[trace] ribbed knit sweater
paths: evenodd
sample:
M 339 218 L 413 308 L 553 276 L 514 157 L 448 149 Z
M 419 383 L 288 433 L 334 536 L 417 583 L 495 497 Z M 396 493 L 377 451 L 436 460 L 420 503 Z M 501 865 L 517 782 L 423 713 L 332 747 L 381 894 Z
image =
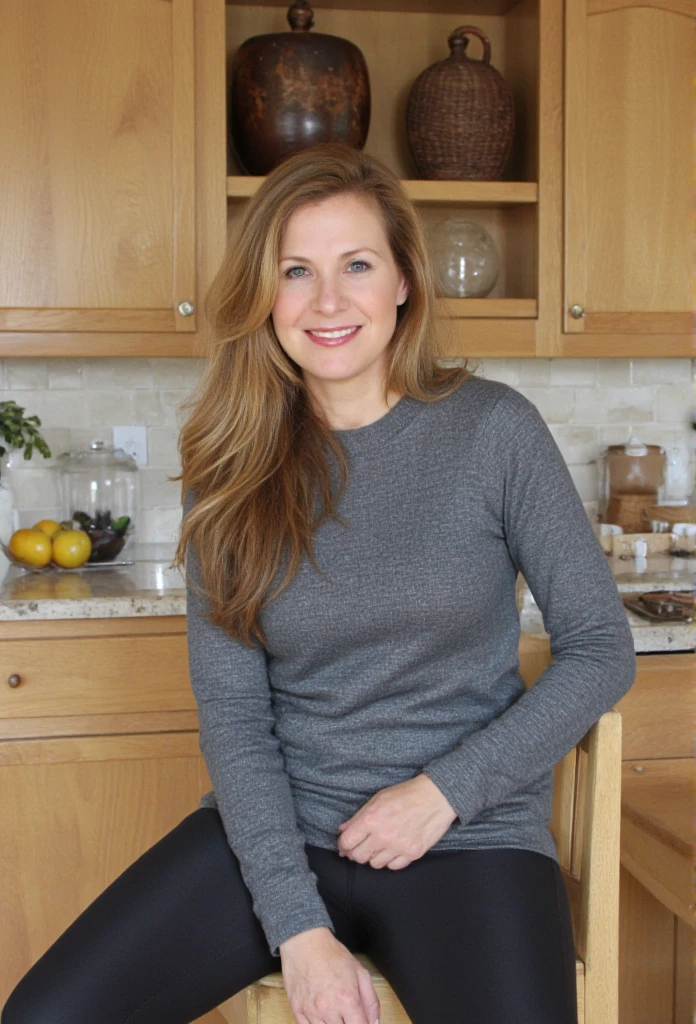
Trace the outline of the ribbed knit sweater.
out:
M 321 925 L 335 931 L 307 861 L 304 843 L 335 850 L 339 826 L 378 791 L 424 772 L 440 789 L 459 816 L 432 849 L 516 847 L 559 859 L 549 827 L 554 766 L 631 686 L 637 669 L 632 636 L 614 579 L 558 446 L 536 406 L 509 385 L 473 376 L 447 398 L 431 403 L 405 396 L 382 417 L 364 427 L 336 431 L 349 456 L 349 483 L 337 507 L 348 527 L 330 519 L 314 535 L 319 574 L 306 557 L 288 588 L 261 612 L 268 647 L 251 651 L 205 618 L 208 603 L 190 587 L 202 578 L 195 546 L 190 544 L 186 564 L 189 668 L 199 716 L 201 749 L 214 789 L 202 797 L 200 806 L 217 808 L 272 954 L 290 936 Z M 528 691 L 518 670 L 520 628 L 515 585 L 521 571 L 543 615 L 553 661 Z M 196 501 L 190 489 L 185 496 L 184 512 Z

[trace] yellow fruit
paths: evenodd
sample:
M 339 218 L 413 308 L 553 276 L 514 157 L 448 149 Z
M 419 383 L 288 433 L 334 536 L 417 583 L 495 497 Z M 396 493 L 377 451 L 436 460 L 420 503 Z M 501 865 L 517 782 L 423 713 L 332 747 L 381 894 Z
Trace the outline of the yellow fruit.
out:
M 31 528 L 22 528 L 15 531 L 12 535 L 8 546 L 11 553 L 17 560 L 36 567 L 44 567 L 51 561 L 52 553 L 52 540 L 43 531 Z
M 44 519 L 34 524 L 32 528 L 36 530 L 40 530 L 45 533 L 51 538 L 62 529 L 61 523 L 55 521 L 50 519 Z
M 77 568 L 87 561 L 91 553 L 92 543 L 88 534 L 82 530 L 63 530 L 54 537 L 52 542 L 53 550 L 53 561 L 59 566 L 65 568 Z

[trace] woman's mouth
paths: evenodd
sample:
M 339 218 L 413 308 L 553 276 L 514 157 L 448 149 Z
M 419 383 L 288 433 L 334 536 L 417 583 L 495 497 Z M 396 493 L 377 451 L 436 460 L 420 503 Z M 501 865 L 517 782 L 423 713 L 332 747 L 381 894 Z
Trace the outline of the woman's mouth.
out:
M 343 344 L 353 339 L 361 329 L 361 325 L 352 325 L 339 328 L 306 330 L 305 332 L 311 340 L 318 344 L 330 347 L 335 347 Z

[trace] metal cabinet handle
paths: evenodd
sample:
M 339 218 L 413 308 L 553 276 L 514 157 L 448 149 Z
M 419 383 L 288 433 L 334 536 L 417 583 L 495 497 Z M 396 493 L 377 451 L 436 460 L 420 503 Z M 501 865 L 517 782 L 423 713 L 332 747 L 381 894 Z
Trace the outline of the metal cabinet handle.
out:
M 573 304 L 570 309 L 570 313 L 573 318 L 578 319 L 584 317 L 585 313 L 584 309 L 581 305 Z
M 188 301 L 184 301 L 178 304 L 178 311 L 181 315 L 186 317 L 191 316 L 195 312 L 195 308 L 194 304 Z
M 8 678 L 8 682 L 11 687 L 16 687 L 20 685 L 21 679 L 20 675 L 16 673 L 12 673 Z

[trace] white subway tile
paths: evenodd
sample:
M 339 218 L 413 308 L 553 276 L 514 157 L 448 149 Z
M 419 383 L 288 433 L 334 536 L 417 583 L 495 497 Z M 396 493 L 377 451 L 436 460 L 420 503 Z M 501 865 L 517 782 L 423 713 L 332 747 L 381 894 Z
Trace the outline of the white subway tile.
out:
M 142 508 L 140 512 L 140 517 L 137 527 L 138 542 L 151 543 L 159 542 L 163 543 L 177 541 L 179 537 L 179 533 L 182 515 L 181 507 L 165 509 L 161 508 L 154 509 Z
M 178 408 L 189 396 L 189 392 L 181 390 L 152 391 L 148 392 L 138 392 L 133 394 L 133 403 L 135 419 L 130 422 L 149 426 L 173 427 L 179 429 L 184 419 Z
M 179 466 L 179 456 L 177 448 L 178 432 L 174 427 L 148 427 L 148 442 L 149 464 L 153 467 L 164 467 L 170 469 Z
M 557 443 L 567 464 L 580 464 L 592 462 L 597 456 L 599 444 L 598 428 L 593 425 L 578 425 L 550 424 L 549 429 Z
M 654 388 L 624 388 L 604 387 L 595 389 L 583 388 L 576 388 L 575 421 L 579 423 L 639 423 L 653 421 L 655 401 Z
M 168 471 L 164 469 L 158 469 L 146 467 L 141 467 L 139 471 L 140 489 L 140 502 L 143 507 L 158 507 L 169 508 L 181 506 L 180 496 L 181 488 L 181 483 L 167 480 Z M 171 473 L 173 474 L 177 471 L 173 467 Z
M 550 378 L 549 383 L 553 386 L 571 385 L 576 386 L 594 386 L 597 382 L 598 370 L 597 366 L 599 359 L 582 359 L 552 358 L 550 362 Z
M 52 358 L 46 360 L 48 371 L 48 387 L 53 389 L 73 390 L 83 388 L 83 360 L 76 358 Z
M 152 385 L 152 373 L 149 358 L 96 358 L 84 360 L 83 372 L 85 388 L 97 390 L 110 389 L 149 389 Z
M 97 427 L 110 427 L 121 424 L 133 424 L 137 422 L 133 417 L 133 396 L 129 391 L 85 390 L 83 394 L 87 413 L 87 422 Z M 101 431 L 112 438 L 112 432 Z M 112 443 L 111 439 L 107 443 Z
M 630 386 L 632 382 L 631 360 L 620 358 L 598 359 L 597 384 L 600 387 L 619 387 Z
M 11 358 L 6 360 L 6 370 L 7 388 L 12 390 L 33 391 L 47 387 L 48 376 L 46 364 L 41 359 L 21 358 Z
M 201 358 L 173 358 L 158 357 L 149 359 L 153 389 L 178 389 L 191 390 L 197 383 L 203 370 L 205 360 Z
M 692 412 L 694 400 L 693 388 L 688 384 L 658 385 L 656 389 L 657 397 L 656 405 L 657 421 L 682 425 L 687 422 Z
M 90 413 L 85 400 L 85 394 L 81 391 L 52 391 L 48 390 L 34 395 L 39 405 L 39 414 L 45 427 L 58 427 L 67 428 L 87 426 L 90 420 Z
M 60 494 L 58 473 L 55 468 L 48 467 L 44 469 L 10 469 L 8 473 L 8 480 L 13 493 L 13 504 L 15 508 L 28 508 L 60 505 Z
M 635 358 L 633 362 L 633 383 L 649 385 L 668 384 L 690 384 L 692 375 L 691 362 L 688 358 Z

